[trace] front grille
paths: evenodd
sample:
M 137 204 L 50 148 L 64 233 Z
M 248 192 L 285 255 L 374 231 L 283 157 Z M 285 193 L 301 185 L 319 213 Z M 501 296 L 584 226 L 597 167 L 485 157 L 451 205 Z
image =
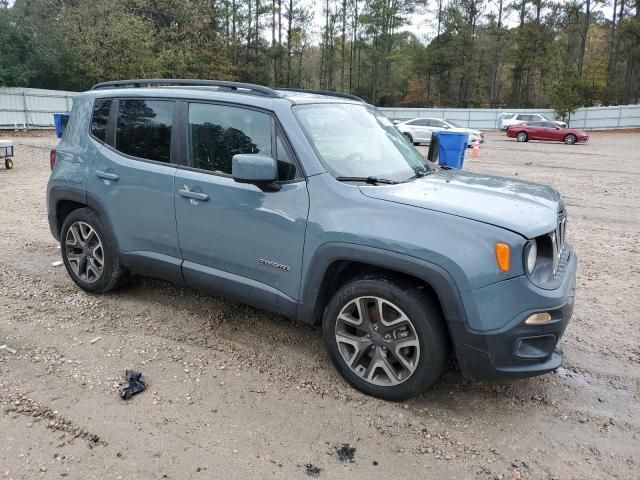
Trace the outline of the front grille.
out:
M 566 226 L 567 218 L 566 211 L 560 211 L 558 217 L 558 222 L 556 230 L 550 234 L 553 252 L 553 275 L 556 275 L 560 259 L 564 251 L 565 243 Z

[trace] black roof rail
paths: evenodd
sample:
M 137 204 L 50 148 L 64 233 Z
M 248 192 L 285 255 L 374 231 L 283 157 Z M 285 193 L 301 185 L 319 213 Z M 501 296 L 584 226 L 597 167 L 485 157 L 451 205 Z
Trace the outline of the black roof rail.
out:
M 91 90 L 95 90 L 113 88 L 140 88 L 146 86 L 196 86 L 225 88 L 234 91 L 246 91 L 272 97 L 282 97 L 282 94 L 271 88 L 259 85 L 247 83 L 217 80 L 185 79 L 131 79 L 129 80 L 121 80 L 100 82 L 94 85 Z
M 280 91 L 285 91 L 303 93 L 307 93 L 326 96 L 330 96 L 335 97 L 348 99 L 365 103 L 367 103 L 365 100 L 355 95 L 340 92 L 336 92 L 321 90 L 310 89 L 294 88 L 276 88 Z

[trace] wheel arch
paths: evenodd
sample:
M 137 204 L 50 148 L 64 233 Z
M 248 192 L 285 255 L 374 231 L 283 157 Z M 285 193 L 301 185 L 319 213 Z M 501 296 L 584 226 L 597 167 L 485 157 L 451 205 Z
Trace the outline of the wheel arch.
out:
M 98 214 L 108 229 L 112 240 L 118 249 L 117 237 L 114 234 L 111 221 L 103 202 L 95 196 L 81 189 L 65 186 L 52 186 L 49 191 L 48 196 L 48 201 L 49 209 L 48 213 L 51 232 L 56 239 L 59 240 L 63 223 L 65 219 L 71 212 L 80 208 L 91 208 Z
M 447 324 L 454 322 L 466 322 L 466 316 L 461 297 L 453 277 L 443 268 L 435 264 L 410 256 L 382 249 L 346 243 L 329 243 L 321 246 L 314 255 L 303 281 L 297 315 L 298 320 L 315 326 L 320 323 L 327 303 L 335 291 L 346 282 L 358 276 L 375 275 L 382 275 L 425 290 L 426 294 L 432 296 L 441 309 Z
M 51 232 L 56 239 L 59 240 L 63 223 L 66 217 L 73 211 L 77 209 L 86 207 L 86 193 L 84 190 L 72 187 L 59 185 L 50 187 L 48 194 L 48 213 L 50 228 Z

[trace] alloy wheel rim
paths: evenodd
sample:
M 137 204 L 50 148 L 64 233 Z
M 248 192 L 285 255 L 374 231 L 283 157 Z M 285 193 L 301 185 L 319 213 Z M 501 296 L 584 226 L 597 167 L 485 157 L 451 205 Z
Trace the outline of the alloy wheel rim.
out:
M 518 135 L 518 140 L 521 141 L 521 142 L 525 140 L 526 136 L 525 134 L 521 133 L 519 134 Z
M 566 143 L 571 144 L 575 143 L 576 138 L 572 135 L 569 135 L 567 138 L 567 139 Z
M 94 283 L 101 277 L 104 267 L 104 249 L 100 238 L 94 228 L 85 222 L 78 221 L 72 224 L 67 231 L 65 239 L 65 251 L 68 263 L 75 275 L 86 283 Z
M 377 386 L 394 386 L 405 382 L 416 370 L 420 357 L 420 344 L 414 325 L 410 319 L 401 309 L 391 302 L 380 297 L 366 296 L 350 300 L 339 312 L 335 325 L 335 337 L 339 352 L 346 365 L 357 375 L 367 382 Z

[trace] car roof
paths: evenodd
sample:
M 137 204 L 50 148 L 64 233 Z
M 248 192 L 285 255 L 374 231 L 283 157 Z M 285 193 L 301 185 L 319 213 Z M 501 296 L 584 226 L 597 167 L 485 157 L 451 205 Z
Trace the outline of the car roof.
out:
M 293 89 L 284 88 L 280 89 L 274 89 L 259 85 L 236 82 L 211 80 L 183 79 L 138 79 L 103 82 L 96 84 L 92 89 L 82 95 L 104 98 L 109 97 L 138 97 L 195 100 L 214 100 L 237 103 L 252 106 L 268 108 L 275 102 L 285 101 L 292 104 L 331 103 L 365 104 L 364 100 L 350 94 L 317 90 Z

